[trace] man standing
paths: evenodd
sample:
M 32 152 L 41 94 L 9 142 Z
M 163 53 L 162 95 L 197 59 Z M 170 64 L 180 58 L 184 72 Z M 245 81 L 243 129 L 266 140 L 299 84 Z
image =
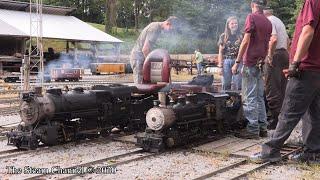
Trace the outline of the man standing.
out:
M 177 23 L 177 17 L 172 16 L 163 22 L 154 22 L 150 23 L 147 27 L 145 27 L 139 36 L 131 52 L 130 57 L 130 63 L 133 70 L 133 75 L 134 83 L 141 84 L 143 80 L 142 69 L 144 61 L 147 56 L 152 50 L 159 36 L 162 31 L 168 32 L 173 29 L 173 28 Z
M 289 38 L 287 34 L 285 26 L 280 19 L 273 15 L 273 11 L 270 9 L 264 9 L 264 15 L 269 19 L 272 24 L 272 32 L 269 44 L 269 47 L 266 66 L 265 79 L 266 89 L 265 89 L 268 106 L 271 112 L 272 116 L 269 123 L 268 129 L 275 129 L 278 121 L 278 118 L 283 101 L 287 80 L 282 71 L 288 68 L 289 62 L 289 55 L 287 50 L 288 46 Z
M 203 62 L 203 56 L 201 52 L 200 52 L 198 48 L 196 51 L 195 49 L 195 57 L 197 68 L 197 74 L 200 75 L 202 74 L 203 68 L 202 64 Z
M 262 152 L 251 157 L 252 160 L 258 163 L 265 162 L 275 162 L 281 160 L 280 151 L 284 143 L 291 133 L 294 128 L 302 117 L 302 119 L 304 126 L 302 131 L 305 148 L 303 152 L 294 157 L 295 160 L 308 161 L 319 161 L 320 145 L 320 135 L 319 131 L 320 127 L 320 52 L 320 22 L 320 0 L 305 0 L 302 10 L 301 10 L 296 22 L 296 27 L 290 54 L 290 63 L 289 68 L 286 72 L 289 79 L 286 90 L 283 104 L 279 118 L 279 122 L 271 139 L 262 145 Z
M 266 0 L 252 0 L 251 5 L 252 13 L 247 16 L 245 24 L 245 32 L 243 40 L 242 40 L 237 58 L 232 68 L 232 73 L 236 75 L 239 64 L 243 58 L 242 79 L 242 92 L 244 116 L 249 121 L 246 130 L 242 131 L 238 136 L 242 138 L 259 138 L 259 135 L 263 137 L 267 135 L 267 120 L 265 107 L 263 94 L 264 92 L 264 83 L 262 77 L 262 66 L 265 58 L 266 58 L 268 50 L 268 42 L 269 42 L 272 30 L 272 26 L 269 20 L 263 15 L 263 9 L 266 4 Z

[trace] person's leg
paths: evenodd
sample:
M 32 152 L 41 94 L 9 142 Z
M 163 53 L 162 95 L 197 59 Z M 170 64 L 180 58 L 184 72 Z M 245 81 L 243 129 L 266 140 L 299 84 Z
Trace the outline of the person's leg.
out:
M 259 134 L 259 124 L 258 120 L 259 116 L 258 89 L 258 82 L 257 77 L 259 74 L 258 69 L 255 67 L 249 67 L 245 66 L 243 67 L 242 76 L 242 96 L 244 116 L 249 122 L 247 126 L 247 131 L 253 134 Z
M 276 51 L 273 57 L 273 67 L 268 64 L 266 64 L 265 69 L 266 70 L 265 75 L 266 88 L 265 89 L 268 106 L 270 111 L 272 115 L 272 117 L 270 120 L 269 129 L 275 129 L 278 121 L 278 115 L 279 115 L 283 100 L 284 92 L 280 92 L 283 90 L 282 79 L 284 75 L 283 76 L 282 68 L 283 64 L 281 58 L 283 58 L 282 53 L 281 51 Z
M 309 107 L 316 94 L 317 90 L 314 85 L 309 82 L 313 82 L 312 76 L 307 72 L 303 72 L 301 79 L 292 78 L 288 82 L 286 90 L 285 97 L 279 118 L 279 121 L 271 139 L 262 145 L 262 156 L 267 157 L 280 156 L 280 150 L 287 139 L 290 135 L 292 131 L 297 124 L 305 113 Z
M 264 81 L 262 76 L 263 76 L 262 72 L 261 71 L 258 73 L 257 80 L 257 93 L 258 103 L 257 101 L 259 114 L 258 119 L 260 132 L 264 132 L 264 134 L 266 134 L 267 128 L 267 119 L 265 103 L 264 96 Z
M 130 62 L 133 72 L 133 79 L 134 83 L 138 84 L 142 84 L 143 82 L 143 67 L 144 57 L 140 53 L 132 52 L 130 56 Z
M 305 147 L 305 151 L 307 152 L 316 153 L 320 153 L 320 89 L 319 89 L 307 112 L 303 119 L 303 128 L 302 132 L 303 136 L 303 140 Z
M 200 75 L 201 73 L 201 67 L 200 63 L 196 63 L 197 69 L 197 75 Z
M 231 88 L 232 73 L 231 69 L 232 67 L 232 63 L 231 61 L 233 60 L 228 59 L 224 59 L 223 65 L 223 69 L 222 76 L 223 74 L 222 81 L 222 90 L 230 90 Z

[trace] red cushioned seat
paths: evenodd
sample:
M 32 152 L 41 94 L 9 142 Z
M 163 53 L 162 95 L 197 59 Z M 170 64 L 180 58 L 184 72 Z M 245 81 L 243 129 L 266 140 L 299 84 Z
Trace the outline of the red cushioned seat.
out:
M 165 86 L 166 86 L 166 84 L 170 82 L 170 78 L 171 62 L 170 56 L 167 50 L 161 49 L 157 49 L 149 53 L 149 54 L 146 58 L 146 59 L 143 65 L 143 84 L 136 84 L 137 89 L 138 88 L 139 93 L 152 93 L 156 92 Z

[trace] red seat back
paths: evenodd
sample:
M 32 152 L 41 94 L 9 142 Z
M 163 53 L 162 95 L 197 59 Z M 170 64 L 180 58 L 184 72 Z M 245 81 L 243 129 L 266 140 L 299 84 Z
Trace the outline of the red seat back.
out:
M 158 82 L 165 82 L 169 84 L 170 80 L 171 60 L 168 51 L 163 49 L 157 49 L 153 51 L 147 56 L 143 65 L 143 84 L 155 84 Z

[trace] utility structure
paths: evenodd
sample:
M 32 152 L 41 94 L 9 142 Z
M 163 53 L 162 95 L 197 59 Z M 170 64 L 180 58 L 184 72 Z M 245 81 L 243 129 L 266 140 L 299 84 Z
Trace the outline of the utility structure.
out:
M 30 18 L 30 34 L 29 41 L 28 54 L 24 56 L 22 70 L 22 76 L 23 90 L 26 91 L 30 90 L 30 70 L 34 67 L 31 67 L 31 61 L 32 63 L 33 61 L 32 66 L 37 66 L 38 68 L 38 74 L 37 79 L 40 84 L 41 88 L 43 86 L 44 80 L 44 73 L 43 40 L 43 23 L 42 25 L 43 16 L 42 12 L 43 2 L 42 0 L 30 0 L 29 10 Z

